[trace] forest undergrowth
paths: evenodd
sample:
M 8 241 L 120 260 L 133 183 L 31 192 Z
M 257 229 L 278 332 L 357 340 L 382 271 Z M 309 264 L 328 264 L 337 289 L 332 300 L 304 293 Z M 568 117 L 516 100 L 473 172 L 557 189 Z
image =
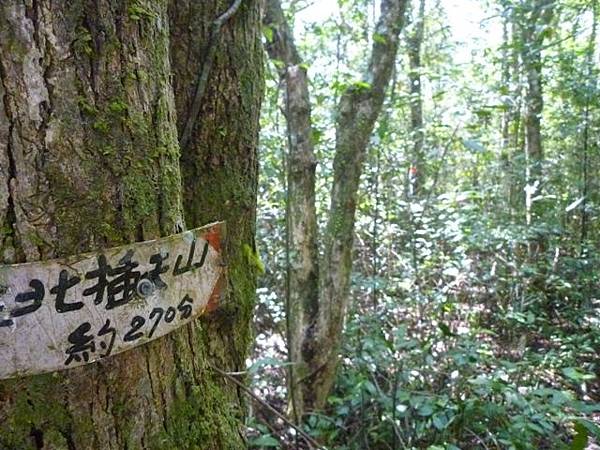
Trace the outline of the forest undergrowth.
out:
M 596 250 L 588 247 L 583 258 L 579 246 L 568 248 L 574 237 L 556 230 L 548 237 L 548 253 L 534 262 L 527 257 L 528 238 L 520 227 L 496 226 L 482 219 L 481 200 L 474 192 L 439 196 L 427 217 L 414 213 L 415 231 L 393 228 L 378 248 L 378 261 L 373 258 L 370 233 L 366 230 L 358 241 L 356 269 L 354 273 L 353 307 L 347 324 L 339 374 L 326 411 L 308 416 L 305 430 L 327 448 L 346 449 L 475 449 L 592 448 L 600 430 L 600 381 L 598 375 L 598 350 L 600 346 L 600 290 L 597 269 L 600 257 Z M 284 310 L 279 300 L 284 293 L 271 288 L 282 282 L 277 266 L 282 263 L 282 254 L 264 252 L 267 270 L 262 282 L 256 322 L 257 341 L 251 373 L 255 392 L 281 411 L 286 411 Z M 296 448 L 296 438 L 288 425 L 257 404 L 251 434 L 254 447 Z M 276 249 L 277 241 L 271 231 L 264 234 L 263 248 Z M 263 229 L 274 228 L 277 216 L 263 213 Z M 415 211 L 427 210 L 415 204 L 406 204 Z M 298 448 L 305 448 L 301 438 Z
M 270 404 L 285 416 L 290 403 L 287 386 L 286 273 L 294 248 L 286 248 L 287 181 L 290 162 L 284 83 L 279 76 L 283 62 L 271 61 L 262 119 L 258 230 L 258 249 L 264 265 L 255 316 L 256 346 L 246 374 L 259 401 L 253 401 L 248 436 L 253 448 L 393 449 L 600 449 L 600 226 L 600 114 L 598 8 L 596 0 L 525 0 L 455 1 L 417 0 L 410 2 L 394 73 L 365 158 L 356 210 L 351 290 L 335 385 L 323 411 L 308 411 L 300 421 L 300 433 L 265 405 Z M 365 68 L 369 47 L 380 39 L 374 32 L 379 1 L 340 0 L 328 6 L 304 1 L 282 1 L 310 82 L 311 131 L 317 162 L 315 197 L 319 232 L 327 229 L 334 165 L 336 108 L 348 86 L 369 90 L 368 82 L 356 83 Z M 275 38 L 273 29 L 265 30 L 265 43 Z

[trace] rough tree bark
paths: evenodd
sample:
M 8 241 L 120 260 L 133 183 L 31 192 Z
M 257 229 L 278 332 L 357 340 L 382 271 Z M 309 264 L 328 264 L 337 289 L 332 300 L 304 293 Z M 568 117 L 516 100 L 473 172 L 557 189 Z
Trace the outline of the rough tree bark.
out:
M 244 371 L 246 356 L 252 339 L 250 326 L 256 289 L 256 274 L 260 271 L 255 245 L 255 224 L 258 171 L 258 156 L 257 151 L 260 109 L 264 85 L 260 0 L 222 0 L 211 2 L 188 0 L 170 0 L 169 7 L 171 38 L 171 56 L 178 129 L 182 135 L 191 116 L 190 141 L 181 148 L 181 170 L 183 181 L 183 204 L 188 225 L 195 226 L 219 220 L 225 220 L 228 231 L 224 249 L 228 266 L 227 295 L 221 308 L 200 324 L 202 329 L 198 337 L 203 351 L 196 355 L 200 362 L 195 381 L 201 386 L 208 381 L 207 389 L 200 389 L 194 394 L 200 407 L 190 418 L 199 427 L 207 429 L 207 435 L 198 440 L 202 448 L 243 448 L 240 427 L 244 403 L 239 390 L 231 383 L 224 385 L 224 381 L 210 369 L 210 365 L 226 371 Z M 218 17 L 236 10 L 215 36 L 213 31 Z M 201 99 L 195 96 L 197 86 L 204 73 L 208 77 Z M 209 74 L 205 71 L 211 45 L 217 45 Z M 198 117 L 192 115 L 194 101 L 199 101 Z M 210 401 L 202 407 L 212 386 L 218 386 L 210 395 Z M 207 423 L 203 415 L 213 418 Z
M 190 49 L 206 47 L 210 25 L 230 5 L 219 1 L 189 12 L 195 28 L 179 23 L 174 12 L 169 20 L 168 1 L 122 0 L 57 2 L 9 0 L 0 4 L 0 179 L 1 257 L 3 263 L 44 260 L 172 234 L 185 228 L 182 203 L 177 118 L 185 115 L 192 74 L 202 63 L 202 52 Z M 213 220 L 231 220 L 225 249 L 229 264 L 229 287 L 225 286 L 224 307 L 215 313 L 146 345 L 83 367 L 55 373 L 0 382 L 0 449 L 243 448 L 239 418 L 243 413 L 237 391 L 210 368 L 240 368 L 249 339 L 249 323 L 254 287 L 254 270 L 247 261 L 253 244 L 258 110 L 261 93 L 259 18 L 257 1 L 248 1 L 224 27 L 211 82 L 219 85 L 207 90 L 198 123 L 211 127 L 218 120 L 221 126 L 204 132 L 210 140 L 197 140 L 184 155 L 190 165 L 208 170 L 199 180 L 185 176 L 184 204 L 189 228 Z M 184 65 L 173 72 L 169 54 L 190 46 Z M 243 67 L 230 67 L 232 55 L 247 55 Z M 183 8 L 183 2 L 172 2 L 172 9 Z M 195 210 L 189 199 L 197 197 Z M 174 54 L 173 65 L 182 61 Z M 185 81 L 181 70 L 190 72 Z
M 382 106 L 394 65 L 407 2 L 403 0 L 382 0 L 380 16 L 367 70 L 362 81 L 349 86 L 343 94 L 337 107 L 336 138 L 333 181 L 328 223 L 323 237 L 323 258 L 319 265 L 316 255 L 316 234 L 314 224 L 314 156 L 310 138 L 310 109 L 307 79 L 278 0 L 267 0 L 265 24 L 273 30 L 273 40 L 267 47 L 271 59 L 284 63 L 279 71 L 286 86 L 286 105 L 291 161 L 288 182 L 291 182 L 288 226 L 290 251 L 294 255 L 288 270 L 290 290 L 305 283 L 307 291 L 290 293 L 289 317 L 288 346 L 293 350 L 292 393 L 296 416 L 301 417 L 303 413 L 323 408 L 334 380 L 343 325 L 348 303 L 356 203 L 359 183 L 369 139 Z M 308 179 L 294 178 L 302 174 Z M 300 336 L 301 342 L 293 341 Z

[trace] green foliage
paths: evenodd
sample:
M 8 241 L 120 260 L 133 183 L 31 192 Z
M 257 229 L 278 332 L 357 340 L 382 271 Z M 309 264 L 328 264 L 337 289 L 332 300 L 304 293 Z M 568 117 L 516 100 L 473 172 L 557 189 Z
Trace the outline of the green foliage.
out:
M 274 35 L 274 31 L 272 27 L 267 26 L 263 26 L 262 30 L 263 34 L 263 35 L 267 41 L 269 43 L 273 42 Z
M 427 210 L 414 204 L 406 205 L 414 212 L 412 236 L 417 236 L 418 286 L 413 274 L 405 270 L 401 278 L 383 279 L 355 278 L 356 308 L 347 325 L 343 364 L 330 405 L 328 421 L 317 416 L 308 422 L 312 432 L 333 448 L 365 449 L 365 441 L 375 448 L 395 441 L 400 448 L 570 448 L 587 436 L 600 437 L 596 431 L 582 431 L 583 423 L 594 426 L 590 419 L 600 407 L 583 393 L 596 390 L 600 333 L 596 325 L 583 325 L 597 314 L 588 308 L 572 308 L 572 300 L 560 296 L 585 289 L 585 278 L 566 280 L 556 274 L 544 293 L 530 285 L 542 268 L 515 259 L 511 254 L 521 240 L 522 227 L 499 226 L 482 214 L 480 197 L 471 191 L 456 195 L 441 195 Z M 371 310 L 368 293 L 376 286 L 379 292 L 378 308 Z M 563 283 L 569 283 L 569 290 L 555 290 Z M 513 296 L 518 284 L 523 291 L 518 297 Z M 576 336 L 569 329 L 578 325 Z
M 264 434 L 250 440 L 248 444 L 250 448 L 258 447 L 265 448 L 274 448 L 272 447 L 279 448 L 280 446 L 280 442 L 269 434 Z
M 386 101 L 386 111 L 372 138 L 357 208 L 351 310 L 347 319 L 340 371 L 326 410 L 305 417 L 304 429 L 328 448 L 349 449 L 427 448 L 432 449 L 580 449 L 600 442 L 600 189 L 595 175 L 600 171 L 600 97 L 597 38 L 593 24 L 600 10 L 590 2 L 559 0 L 552 20 L 535 30 L 537 41 L 526 43 L 518 31 L 531 17 L 532 0 L 484 2 L 484 28 L 497 29 L 496 40 L 486 39 L 483 30 L 464 53 L 457 43 L 444 2 L 427 6 L 420 72 L 423 80 L 423 130 L 411 129 L 407 58 L 398 62 L 396 84 Z M 306 26 L 300 46 L 310 67 L 313 128 L 319 161 L 316 200 L 321 226 L 326 222 L 334 137 L 333 112 L 341 94 L 366 64 L 369 39 L 377 42 L 367 1 L 339 0 L 340 14 Z M 266 269 L 258 294 L 256 359 L 286 360 L 285 341 L 285 126 L 273 76 L 263 117 L 258 236 Z M 525 151 L 526 57 L 540 50 L 544 106 L 542 124 L 544 158 L 537 168 Z M 283 412 L 287 408 L 283 364 L 252 372 L 254 385 Z M 424 136 L 423 193 L 412 194 L 407 174 L 414 163 L 412 151 L 416 132 Z M 282 423 L 261 429 L 255 422 L 252 436 L 279 437 L 283 448 L 293 448 L 295 437 Z M 531 170 L 541 169 L 539 184 L 526 186 Z M 315 70 L 329 65 L 336 60 L 336 70 Z M 506 36 L 499 36 L 505 23 Z

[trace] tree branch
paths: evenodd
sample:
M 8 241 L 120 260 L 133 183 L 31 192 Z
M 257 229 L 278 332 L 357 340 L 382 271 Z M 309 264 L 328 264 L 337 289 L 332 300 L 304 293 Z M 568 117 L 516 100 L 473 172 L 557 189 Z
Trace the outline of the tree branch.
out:
M 202 67 L 199 73 L 193 100 L 191 108 L 182 133 L 181 132 L 180 145 L 181 149 L 187 148 L 199 114 L 202 102 L 215 57 L 217 49 L 218 38 L 222 27 L 235 13 L 240 7 L 242 0 L 234 0 L 228 10 L 214 20 L 212 25 L 211 32 L 207 46 L 207 50 Z
M 286 424 L 294 429 L 308 444 L 316 449 L 322 449 L 324 448 L 303 430 L 291 422 L 279 411 L 267 402 L 256 395 L 241 382 L 227 372 L 213 366 L 209 366 L 217 373 L 231 381 L 246 394 L 273 413 Z
M 325 309 L 321 324 L 322 331 L 327 331 L 334 340 L 340 334 L 348 301 L 348 297 L 357 195 L 363 163 L 374 126 L 382 108 L 386 90 L 392 75 L 398 47 L 400 31 L 403 25 L 408 0 L 382 0 L 380 17 L 377 24 L 368 69 L 361 82 L 351 85 L 343 94 L 339 103 L 336 127 L 336 151 L 334 161 L 334 183 L 332 188 L 331 203 L 325 243 L 325 262 L 322 272 L 322 305 Z M 335 355 L 322 355 L 326 359 L 335 359 Z
M 308 409 L 321 409 L 329 393 L 337 365 L 337 354 L 348 297 L 357 192 L 369 139 L 381 109 L 394 66 L 400 33 L 408 0 L 382 0 L 380 17 L 376 27 L 368 69 L 362 81 L 351 86 L 343 93 L 337 108 L 336 135 L 336 148 L 330 213 L 324 243 L 324 265 L 319 273 L 317 245 L 316 241 L 317 227 L 315 203 L 315 160 L 312 136 L 308 82 L 306 71 L 293 41 L 293 35 L 285 19 L 279 0 L 266 0 L 265 24 L 273 30 L 266 47 L 286 88 L 285 111 L 287 122 L 289 154 L 288 164 L 287 243 L 289 251 L 287 320 L 288 324 L 288 349 L 292 363 L 289 384 L 294 408 L 301 416 L 298 406 Z

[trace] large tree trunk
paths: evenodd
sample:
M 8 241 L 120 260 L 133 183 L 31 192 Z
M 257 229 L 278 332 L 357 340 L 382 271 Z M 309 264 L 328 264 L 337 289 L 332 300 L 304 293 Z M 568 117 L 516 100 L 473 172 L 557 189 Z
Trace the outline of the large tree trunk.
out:
M 198 408 L 192 411 L 191 420 L 199 421 L 196 426 L 203 430 L 196 444 L 203 448 L 242 448 L 240 420 L 244 415 L 241 393 L 231 382 L 227 385 L 210 370 L 209 364 L 225 371 L 244 371 L 246 356 L 252 341 L 250 324 L 253 312 L 258 267 L 255 243 L 255 227 L 258 172 L 258 156 L 257 152 L 260 109 L 264 86 L 259 0 L 222 0 L 214 2 L 191 0 L 171 0 L 169 10 L 171 25 L 171 56 L 178 123 L 180 137 L 190 119 L 190 141 L 181 148 L 181 170 L 183 181 L 183 202 L 187 224 L 192 227 L 219 220 L 226 220 L 227 238 L 224 250 L 228 267 L 228 284 L 221 308 L 198 327 L 196 354 L 199 366 L 193 386 L 208 386 L 196 391 Z M 216 20 L 228 13 L 232 15 L 217 34 L 213 34 Z M 203 73 L 208 78 L 201 98 L 194 96 Z M 209 45 L 216 45 L 210 72 L 206 70 Z M 200 100 L 198 116 L 194 117 L 192 112 L 195 99 Z M 206 422 L 203 417 L 206 413 L 211 419 Z
M 201 32 L 177 32 L 180 24 L 174 19 L 170 29 L 167 1 L 85 1 L 63 2 L 7 0 L 0 7 L 0 202 L 2 262 L 9 263 L 50 259 L 168 235 L 183 229 L 177 117 L 186 110 L 174 107 L 187 95 L 187 82 L 173 94 L 170 37 L 177 34 L 172 47 L 186 46 L 185 39 L 203 47 L 213 20 L 230 5 L 221 4 L 199 9 L 191 19 Z M 242 414 L 236 387 L 227 384 L 209 366 L 240 367 L 249 341 L 248 323 L 252 306 L 254 272 L 243 256 L 244 245 L 252 246 L 254 213 L 257 109 L 261 92 L 257 4 L 249 1 L 222 29 L 231 39 L 213 73 L 223 74 L 233 52 L 255 51 L 245 64 L 253 70 L 245 84 L 234 77 L 220 77 L 218 89 L 207 90 L 205 102 L 213 108 L 211 115 L 222 121 L 220 138 L 197 150 L 198 165 L 212 164 L 201 179 L 186 180 L 186 199 L 195 196 L 204 208 L 196 213 L 185 202 L 189 227 L 217 219 L 228 219 L 230 233 L 225 248 L 230 278 L 223 308 L 160 339 L 93 364 L 61 372 L 0 382 L 0 449 L 242 448 L 239 418 Z M 217 115 L 217 105 L 228 105 L 232 96 L 248 114 Z M 190 51 L 185 70 L 196 71 L 202 55 Z

